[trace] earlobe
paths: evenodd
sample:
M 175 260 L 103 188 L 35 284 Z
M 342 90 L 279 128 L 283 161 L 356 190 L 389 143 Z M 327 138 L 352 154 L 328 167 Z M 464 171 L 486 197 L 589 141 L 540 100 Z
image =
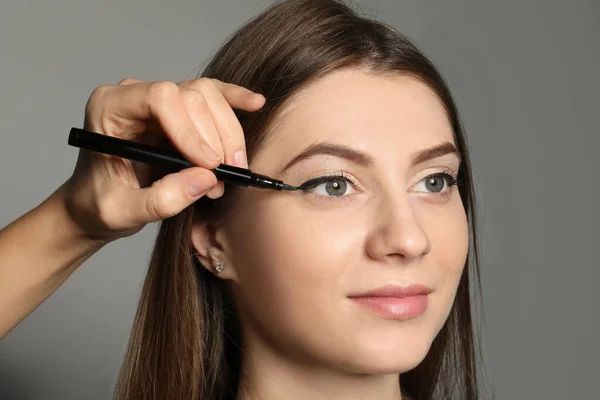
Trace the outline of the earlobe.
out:
M 203 267 L 222 278 L 235 280 L 237 278 L 227 250 L 226 238 L 223 232 L 218 228 L 195 217 L 193 223 L 191 233 L 191 241 L 195 251 L 195 256 Z

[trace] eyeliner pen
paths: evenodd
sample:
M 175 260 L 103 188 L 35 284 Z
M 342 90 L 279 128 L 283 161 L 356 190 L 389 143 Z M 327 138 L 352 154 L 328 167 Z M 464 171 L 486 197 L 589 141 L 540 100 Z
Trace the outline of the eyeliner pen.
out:
M 149 164 L 156 164 L 168 167 L 175 172 L 195 166 L 179 153 L 113 137 L 73 127 L 69 133 L 68 144 L 72 146 Z M 301 190 L 302 188 L 290 185 L 267 176 L 255 173 L 250 170 L 221 163 L 217 168 L 211 170 L 219 181 L 230 184 L 247 187 L 247 186 L 276 190 Z

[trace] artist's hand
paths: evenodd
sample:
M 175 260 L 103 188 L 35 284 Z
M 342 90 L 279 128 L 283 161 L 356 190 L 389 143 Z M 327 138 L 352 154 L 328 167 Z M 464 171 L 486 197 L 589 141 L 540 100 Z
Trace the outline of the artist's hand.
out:
M 179 83 L 167 82 L 144 82 L 129 78 L 113 86 L 101 86 L 94 90 L 86 106 L 84 129 L 124 139 L 176 150 L 197 166 L 160 177 L 156 169 L 144 164 L 81 149 L 74 173 L 65 186 L 65 200 L 70 214 L 88 236 L 110 240 L 130 235 L 140 230 L 145 224 L 174 216 L 205 194 L 214 199 L 223 195 L 224 187 L 210 170 L 223 163 L 247 168 L 244 133 L 231 107 L 253 112 L 263 107 L 265 98 L 242 87 L 207 78 L 202 78 Z

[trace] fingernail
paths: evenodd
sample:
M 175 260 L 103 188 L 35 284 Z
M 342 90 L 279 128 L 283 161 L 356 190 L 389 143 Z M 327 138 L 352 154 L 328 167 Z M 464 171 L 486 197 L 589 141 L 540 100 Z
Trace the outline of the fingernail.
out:
M 220 159 L 220 157 L 207 143 L 203 143 L 201 147 L 204 154 L 210 161 L 216 161 Z
M 206 193 L 207 192 L 212 189 L 210 185 L 210 177 L 203 173 L 195 175 L 188 179 L 187 185 L 187 189 L 188 193 L 191 197 L 196 197 Z
M 244 150 L 239 150 L 241 151 L 237 151 L 234 155 L 234 165 L 243 168 L 248 168 L 246 153 Z

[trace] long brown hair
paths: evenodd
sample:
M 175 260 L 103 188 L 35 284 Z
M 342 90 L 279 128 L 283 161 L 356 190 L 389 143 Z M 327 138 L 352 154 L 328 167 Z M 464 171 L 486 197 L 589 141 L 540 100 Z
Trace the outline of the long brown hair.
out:
M 427 83 L 439 96 L 445 106 L 454 131 L 454 138 L 463 160 L 458 177 L 461 183 L 459 190 L 469 222 L 470 249 L 450 315 L 424 360 L 414 369 L 401 375 L 402 393 L 413 399 L 479 399 L 476 367 L 479 354 L 473 327 L 470 293 L 471 280 L 479 281 L 474 194 L 467 147 L 458 113 L 446 83 L 431 62 L 405 37 L 392 28 L 378 21 L 362 16 L 340 0 L 288 0 L 277 2 L 238 30 L 218 51 L 201 75 L 246 87 L 265 96 L 266 104 L 260 111 L 253 113 L 236 111 L 245 133 L 248 159 L 252 160 L 270 122 L 286 100 L 301 88 L 331 71 L 342 68 L 358 68 L 376 74 L 409 74 Z M 235 190 L 228 189 L 220 200 L 204 198 L 178 215 L 163 222 L 159 231 L 115 394 L 115 399 L 199 399 L 204 400 L 235 399 L 240 375 L 240 329 L 236 313 L 224 284 L 198 263 L 191 241 L 191 230 L 194 213 L 216 220 L 230 207 Z

